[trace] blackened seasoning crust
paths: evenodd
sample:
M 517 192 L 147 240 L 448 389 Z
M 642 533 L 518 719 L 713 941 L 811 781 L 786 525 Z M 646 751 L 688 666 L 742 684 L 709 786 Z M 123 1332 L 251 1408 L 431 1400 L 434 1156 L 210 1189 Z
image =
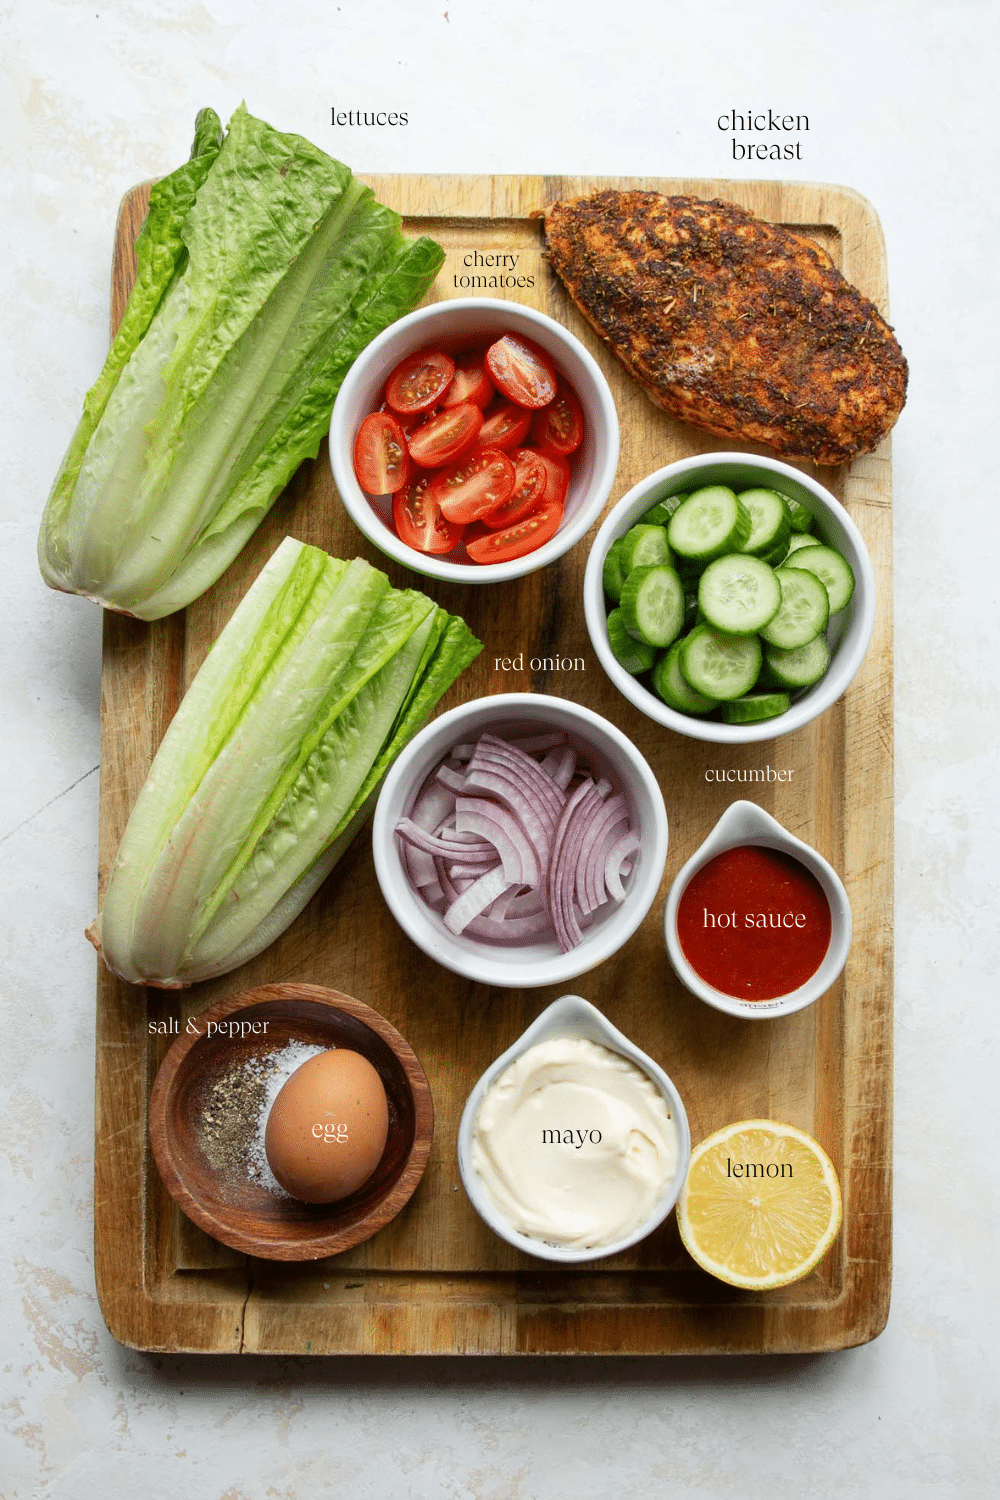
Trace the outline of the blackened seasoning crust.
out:
M 674 416 L 720 435 L 767 445 L 783 456 L 832 466 L 872 450 L 894 425 L 906 398 L 907 364 L 890 328 L 873 305 L 842 277 L 819 245 L 729 203 L 635 191 L 607 190 L 552 205 L 545 213 L 547 255 L 579 308 L 656 403 Z

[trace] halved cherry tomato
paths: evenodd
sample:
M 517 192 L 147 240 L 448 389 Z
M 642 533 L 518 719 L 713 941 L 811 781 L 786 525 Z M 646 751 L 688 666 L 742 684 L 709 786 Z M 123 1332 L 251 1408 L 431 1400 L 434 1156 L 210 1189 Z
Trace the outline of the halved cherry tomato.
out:
M 435 349 L 424 349 L 406 358 L 394 369 L 388 380 L 385 400 L 394 411 L 407 413 L 425 410 L 437 403 L 451 382 L 455 371 L 454 361 L 447 355 Z
M 384 401 L 378 409 L 381 412 L 388 412 L 399 425 L 408 444 L 410 438 L 415 431 L 433 416 L 437 414 L 438 407 L 432 407 L 424 411 L 415 412 L 410 414 L 393 412 Z
M 546 468 L 547 478 L 545 494 L 546 500 L 556 500 L 559 504 L 563 504 L 568 490 L 570 475 L 569 465 L 565 459 L 557 455 L 539 451 L 537 455 Z
M 515 487 L 515 468 L 510 459 L 498 449 L 477 447 L 454 465 L 434 475 L 430 488 L 446 519 L 463 525 L 485 516 L 509 499 Z
M 467 548 L 471 544 L 476 541 L 484 539 L 492 534 L 483 521 L 476 521 L 466 527 L 463 540 Z
M 394 496 L 392 509 L 393 521 L 397 534 L 404 544 L 426 553 L 442 554 L 451 552 L 462 538 L 465 527 L 450 522 L 442 516 L 437 501 L 430 491 L 431 475 L 423 475 Z
M 441 404 L 446 408 L 465 402 L 471 402 L 482 409 L 486 408 L 494 397 L 494 388 L 486 373 L 482 357 L 456 364 L 454 376 L 443 397 Z
M 555 368 L 549 356 L 539 347 L 520 335 L 507 334 L 495 342 L 486 352 L 486 365 L 491 378 L 502 394 L 520 406 L 532 409 L 542 408 L 555 398 L 557 387 Z
M 539 548 L 555 534 L 563 518 L 563 504 L 543 500 L 541 505 L 520 521 L 503 531 L 494 531 L 487 537 L 472 541 L 467 547 L 470 558 L 478 564 L 498 563 L 516 559 Z
M 399 422 L 388 412 L 375 412 L 366 417 L 360 427 L 355 441 L 353 458 L 356 477 L 361 488 L 371 495 L 395 493 L 407 483 L 411 467 L 404 434 Z
M 443 411 L 416 429 L 409 438 L 409 453 L 413 460 L 422 467 L 430 468 L 441 467 L 452 462 L 476 440 L 483 425 L 483 415 L 480 409 L 471 403 L 464 403 Z
M 548 472 L 539 455 L 529 448 L 518 449 L 510 455 L 513 465 L 515 477 L 513 492 L 507 500 L 484 517 L 485 526 L 493 530 L 501 530 L 514 524 L 538 506 L 545 495 Z
M 530 411 L 509 403 L 502 403 L 487 414 L 480 435 L 481 445 L 497 448 L 506 451 L 520 446 L 527 436 L 532 420 Z
M 583 438 L 584 422 L 581 406 L 574 392 L 561 382 L 555 398 L 546 408 L 537 413 L 532 423 L 531 440 L 542 451 L 550 452 L 560 456 L 567 456 L 578 448 Z

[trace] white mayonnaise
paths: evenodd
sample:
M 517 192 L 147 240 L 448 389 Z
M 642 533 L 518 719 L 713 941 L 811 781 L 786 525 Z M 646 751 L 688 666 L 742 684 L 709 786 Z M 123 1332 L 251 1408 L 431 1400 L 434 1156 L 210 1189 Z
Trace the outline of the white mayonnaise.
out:
M 677 1168 L 679 1149 L 678 1130 L 662 1094 L 647 1074 L 618 1053 L 583 1037 L 557 1037 L 541 1042 L 518 1057 L 487 1089 L 474 1124 L 472 1162 L 495 1206 L 512 1227 L 527 1236 L 561 1246 L 581 1248 L 611 1244 L 629 1235 L 646 1221 Z

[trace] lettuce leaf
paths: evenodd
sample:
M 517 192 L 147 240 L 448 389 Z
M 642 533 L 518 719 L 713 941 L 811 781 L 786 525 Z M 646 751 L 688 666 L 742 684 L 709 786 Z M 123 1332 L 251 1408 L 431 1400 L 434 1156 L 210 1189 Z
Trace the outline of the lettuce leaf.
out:
M 287 537 L 218 637 L 169 726 L 123 836 L 101 914 L 89 934 L 114 972 L 131 981 L 178 987 L 226 971 L 261 951 L 298 913 L 358 830 L 393 759 L 481 647 L 466 626 L 417 591 L 392 589 L 386 576 L 360 559 L 347 564 Z
M 298 136 L 281 134 L 239 107 L 221 144 L 218 117 L 206 110 L 199 117 L 192 160 L 153 188 L 149 216 L 137 242 L 138 276 L 125 318 L 60 469 L 42 522 L 38 557 L 46 582 L 147 619 L 159 618 L 191 602 L 220 575 L 259 524 L 302 460 L 317 455 L 341 381 L 358 353 L 379 331 L 418 303 L 443 262 L 443 250 L 429 239 L 404 240 L 400 220 L 339 163 Z

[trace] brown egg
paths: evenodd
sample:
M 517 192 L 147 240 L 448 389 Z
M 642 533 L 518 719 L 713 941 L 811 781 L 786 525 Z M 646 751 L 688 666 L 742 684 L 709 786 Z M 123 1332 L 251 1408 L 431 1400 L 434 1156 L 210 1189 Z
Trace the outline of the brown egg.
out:
M 360 1053 L 338 1048 L 313 1056 L 295 1071 L 278 1093 L 266 1122 L 265 1141 L 266 1157 L 278 1182 L 293 1196 L 310 1204 L 338 1201 L 355 1192 L 375 1172 L 385 1147 L 388 1131 L 388 1108 L 385 1090 L 377 1071 Z

